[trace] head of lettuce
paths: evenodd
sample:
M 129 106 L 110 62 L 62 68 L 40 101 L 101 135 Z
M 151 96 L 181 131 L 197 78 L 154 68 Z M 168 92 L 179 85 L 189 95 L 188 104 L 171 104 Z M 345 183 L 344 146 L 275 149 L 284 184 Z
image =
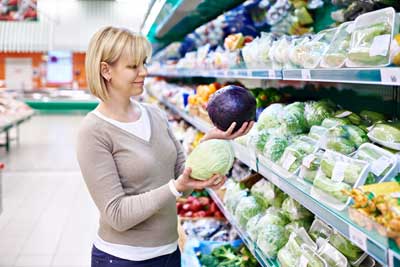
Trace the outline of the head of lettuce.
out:
M 213 139 L 202 142 L 191 152 L 186 161 L 186 167 L 190 167 L 192 169 L 191 176 L 192 178 L 200 180 L 207 180 L 211 178 L 214 174 L 226 175 L 232 167 L 234 160 L 234 152 L 230 141 L 217 139 Z

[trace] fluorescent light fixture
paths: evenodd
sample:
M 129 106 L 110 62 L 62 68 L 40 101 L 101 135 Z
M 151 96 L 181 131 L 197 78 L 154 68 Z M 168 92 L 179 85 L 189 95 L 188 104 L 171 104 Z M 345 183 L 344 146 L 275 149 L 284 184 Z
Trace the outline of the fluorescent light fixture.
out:
M 151 8 L 150 12 L 147 17 L 145 22 L 144 23 L 142 28 L 141 31 L 144 35 L 147 35 L 156 19 L 163 7 L 166 2 L 166 0 L 155 0 L 155 1 Z

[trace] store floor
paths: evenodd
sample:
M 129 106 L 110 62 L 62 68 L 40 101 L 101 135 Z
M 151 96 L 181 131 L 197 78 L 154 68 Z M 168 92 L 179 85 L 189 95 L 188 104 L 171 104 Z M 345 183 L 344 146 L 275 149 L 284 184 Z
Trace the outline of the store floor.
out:
M 3 211 L 0 215 L 0 266 L 72 266 L 90 266 L 90 258 L 91 242 L 97 226 L 98 213 L 89 195 L 81 177 L 75 155 L 75 137 L 79 124 L 83 117 L 78 115 L 69 116 L 51 115 L 42 116 L 38 115 L 20 126 L 20 144 L 13 143 L 10 152 L 6 153 L 4 148 L 0 148 L 0 160 L 7 165 L 3 173 Z

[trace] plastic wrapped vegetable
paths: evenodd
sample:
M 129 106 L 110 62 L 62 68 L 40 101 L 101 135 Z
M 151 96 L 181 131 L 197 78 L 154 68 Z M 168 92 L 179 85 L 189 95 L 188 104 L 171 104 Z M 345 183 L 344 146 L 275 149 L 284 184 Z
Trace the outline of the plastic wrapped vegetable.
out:
M 286 137 L 282 136 L 274 136 L 276 137 L 271 137 L 266 144 L 265 147 L 263 155 L 275 162 L 279 160 L 284 152 L 285 148 L 289 145 L 289 143 Z
M 318 250 L 318 254 L 325 260 L 330 267 L 337 267 L 348 266 L 348 261 L 346 257 L 334 247 L 325 240 L 323 240 L 319 243 L 323 243 L 322 244 Z
M 362 121 L 361 117 L 355 113 L 347 110 L 339 110 L 335 113 L 335 117 L 343 119 L 344 118 L 348 120 L 352 124 L 356 125 L 360 125 Z
M 301 245 L 302 250 L 301 255 L 297 262 L 297 266 L 316 267 L 328 267 L 328 266 L 325 260 L 320 257 L 315 250 L 306 244 Z
M 274 128 L 280 126 L 280 119 L 281 115 L 283 112 L 284 105 L 282 104 L 272 104 L 263 110 L 258 119 L 257 126 L 259 130 L 266 128 Z
M 306 120 L 309 127 L 316 125 L 321 125 L 322 121 L 326 118 L 331 117 L 333 113 L 333 110 L 329 103 L 325 101 L 320 101 L 316 102 L 312 101 L 307 103 L 306 102 L 304 111 Z
M 320 126 L 314 126 L 316 125 L 312 126 L 308 135 L 309 137 L 314 139 L 318 141 L 324 136 L 326 135 L 328 129 L 324 127 Z
M 316 176 L 318 169 L 319 168 L 322 156 L 322 152 L 317 152 L 307 156 L 302 160 L 302 164 L 300 168 L 300 170 L 299 177 L 303 179 L 312 183 L 314 180 Z
M 348 51 L 350 46 L 351 33 L 350 28 L 353 22 L 348 22 L 340 25 L 332 40 L 328 49 L 322 58 L 321 62 L 321 66 L 325 68 L 340 68 L 344 66 L 347 56 Z
M 304 116 L 304 103 L 296 102 L 285 107 L 281 118 L 281 122 L 286 129 L 288 133 L 295 134 L 304 133 L 308 128 L 306 120 Z
M 326 224 L 319 219 L 316 218 L 313 222 L 310 228 L 309 233 L 312 239 L 315 241 L 319 238 L 325 239 L 329 239 L 329 238 L 332 233 L 332 229 Z
M 384 122 L 385 120 L 385 116 L 382 114 L 377 112 L 365 110 L 364 110 L 360 112 L 360 117 L 369 125 L 371 125 L 380 122 Z
M 248 190 L 242 188 L 239 183 L 236 183 L 229 179 L 226 186 L 227 190 L 224 196 L 224 203 L 229 211 L 233 214 L 235 213 L 236 208 L 238 204 L 242 198 L 247 196 L 248 192 Z
M 301 228 L 303 228 L 307 230 L 310 228 L 311 224 L 312 223 L 308 220 L 296 220 L 298 221 L 293 221 L 286 225 L 285 228 L 285 229 L 290 233 L 297 230 Z
M 270 56 L 274 63 L 274 67 L 277 68 L 282 68 L 285 64 L 287 60 L 289 51 L 290 45 L 291 40 L 289 36 L 282 36 L 279 40 L 274 43 L 274 49 L 270 52 Z
M 306 155 L 313 153 L 316 147 L 316 143 L 313 139 L 306 137 L 301 137 L 295 141 L 289 146 L 285 150 L 283 155 L 279 161 L 279 165 L 285 169 L 292 173 L 294 172 L 301 166 L 302 160 Z
M 347 131 L 349 138 L 350 141 L 355 144 L 356 149 L 357 148 L 362 144 L 367 142 L 368 140 L 367 134 L 360 128 L 356 126 L 352 125 L 343 125 L 344 129 Z
M 332 245 L 344 255 L 352 262 L 353 262 L 360 258 L 364 253 L 361 249 L 354 245 L 347 239 L 343 236 L 337 232 L 335 232 L 330 236 L 329 241 Z
M 319 32 L 311 41 L 306 43 L 302 45 L 303 50 L 302 53 L 302 62 L 301 66 L 304 68 L 315 68 L 319 66 L 322 56 L 326 51 L 329 47 L 330 42 L 331 42 L 336 31 L 336 28 L 330 29 Z
M 264 226 L 258 235 L 257 244 L 258 246 L 264 254 L 268 256 L 273 258 L 277 256 L 278 251 L 287 243 L 288 239 L 288 234 L 283 226 L 273 224 L 269 224 Z
M 351 186 L 343 182 L 335 182 L 330 179 L 323 174 L 324 173 L 319 173 L 315 179 L 313 185 L 317 188 L 323 191 L 337 199 L 338 201 L 343 202 L 343 203 L 347 201 L 348 197 L 341 191 L 346 190 L 351 190 Z
M 279 250 L 277 257 L 280 265 L 282 267 L 289 267 L 296 266 L 296 265 L 298 258 L 293 255 L 287 247 L 288 246 L 284 246 L 283 248 Z
M 251 189 L 251 195 L 256 198 L 257 202 L 265 209 L 271 205 L 273 200 L 275 197 L 275 186 L 271 183 L 265 179 L 261 179 L 261 180 L 254 184 Z
M 248 221 L 246 225 L 246 229 L 249 236 L 253 241 L 256 241 L 258 236 L 259 231 L 257 226 L 260 220 L 260 219 L 265 215 L 261 213 L 254 216 L 249 220 Z
M 390 63 L 390 59 L 389 50 L 392 37 L 392 28 L 394 24 L 395 12 L 393 8 L 387 8 L 372 12 L 357 17 L 351 39 L 347 62 L 346 65 L 350 67 L 384 66 Z
M 321 125 L 322 127 L 329 128 L 341 125 L 345 125 L 350 124 L 350 121 L 346 119 L 334 118 L 327 118 L 325 119 L 324 119 Z
M 287 198 L 282 204 L 282 214 L 287 217 L 290 221 L 301 220 L 308 220 L 312 215 L 309 211 L 296 201 L 295 200 L 291 198 Z
M 341 137 L 332 137 L 334 138 L 329 138 L 326 143 L 326 148 L 332 150 L 336 151 L 345 155 L 348 155 L 355 151 L 356 149 L 353 143 L 349 140 L 345 138 Z
M 253 132 L 248 141 L 250 146 L 251 147 L 255 150 L 261 153 L 263 152 L 266 144 L 270 136 L 270 134 L 269 129 L 262 129 L 262 130 L 254 132 Z
M 264 210 L 263 209 L 253 196 L 249 196 L 247 197 L 243 197 L 238 204 L 238 206 L 235 211 L 235 216 L 242 227 L 245 227 L 249 219 L 262 212 Z
M 373 129 L 368 133 L 368 137 L 375 142 L 379 143 L 380 144 L 393 149 L 400 150 L 400 128 L 398 125 L 394 124 L 378 124 L 373 127 Z
M 258 231 L 260 231 L 267 225 L 275 224 L 276 225 L 285 226 L 288 222 L 288 221 L 285 217 L 280 214 L 279 210 L 273 207 L 268 209 L 267 210 L 264 215 L 258 222 L 257 227 Z

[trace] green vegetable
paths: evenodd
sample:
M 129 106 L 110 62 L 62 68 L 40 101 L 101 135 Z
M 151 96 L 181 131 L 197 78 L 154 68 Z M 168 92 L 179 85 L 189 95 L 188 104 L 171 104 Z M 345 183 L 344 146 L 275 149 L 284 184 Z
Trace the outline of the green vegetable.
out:
M 356 147 L 355 149 L 354 143 L 347 139 L 342 137 L 339 137 L 335 138 L 329 138 L 326 144 L 326 148 L 329 149 L 336 151 L 343 154 L 348 155 L 355 151 Z
M 268 158 L 275 162 L 279 160 L 284 152 L 285 148 L 289 145 L 287 138 L 283 137 L 271 137 L 265 146 L 264 155 Z
M 317 170 L 313 170 L 309 169 L 302 165 L 300 168 L 300 172 L 299 176 L 305 180 L 309 182 L 313 183 L 314 180 L 318 171 Z
M 264 215 L 265 214 L 257 214 L 257 215 L 253 217 L 249 220 L 248 221 L 246 225 L 246 229 L 249 236 L 254 242 L 257 240 L 258 234 L 258 228 L 257 226 L 260 220 Z
M 263 207 L 259 204 L 253 196 L 249 196 L 247 197 L 243 197 L 240 201 L 235 211 L 235 216 L 238 220 L 240 226 L 245 227 L 249 219 L 262 212 L 263 211 Z
M 335 113 L 335 116 L 339 116 L 338 117 L 342 114 L 346 112 L 348 112 L 348 115 L 340 118 L 345 118 L 351 122 L 352 124 L 357 125 L 361 124 L 361 120 L 362 121 L 360 116 L 353 112 L 351 112 L 347 110 L 340 110 Z
M 260 232 L 257 241 L 258 246 L 263 253 L 269 257 L 275 258 L 277 255 L 279 250 L 287 243 L 288 239 L 288 234 L 283 226 L 271 224 L 267 224 Z
M 344 128 L 347 132 L 349 135 L 349 140 L 354 143 L 357 148 L 362 144 L 368 141 L 368 138 L 366 134 L 363 130 L 356 126 L 352 125 L 345 125 Z
M 311 223 L 308 217 L 306 220 L 301 220 L 293 221 L 285 226 L 285 230 L 291 233 L 303 227 L 304 228 L 307 230 L 310 228 L 311 224 Z
M 312 217 L 312 215 L 309 211 L 296 201 L 295 200 L 291 198 L 287 198 L 282 204 L 282 214 L 287 217 L 290 221 L 300 220 L 304 220 L 308 218 Z
M 312 126 L 309 133 L 309 137 L 310 137 L 318 141 L 321 137 L 325 136 L 328 130 L 327 128 L 320 126 L 314 126 L 316 125 Z
M 308 262 L 306 266 L 309 267 L 323 267 L 327 266 L 325 262 L 313 251 L 307 246 L 305 246 L 304 248 L 303 246 L 302 255 L 303 257 L 307 258 Z
M 343 193 L 342 190 L 351 190 L 351 186 L 345 183 L 341 182 L 334 182 L 330 179 L 323 175 L 318 175 L 315 179 L 313 184 L 315 187 L 320 189 L 343 203 L 347 201 L 348 197 L 348 196 Z
M 329 128 L 334 127 L 340 125 L 345 125 L 350 124 L 350 121 L 348 119 L 344 118 L 343 119 L 337 118 L 328 118 L 324 119 L 321 125 L 322 127 Z
M 274 128 L 279 126 L 280 124 L 279 118 L 280 118 L 282 112 L 284 107 L 283 104 L 272 104 L 263 110 L 258 119 L 257 126 L 258 129 L 261 130 L 267 128 Z
M 296 265 L 298 258 L 293 255 L 287 247 L 288 246 L 286 246 L 279 250 L 277 257 L 281 267 L 291 267 L 296 266 Z
M 331 177 L 332 177 L 333 170 L 335 165 L 335 161 L 333 159 L 329 159 L 325 157 L 325 158 L 322 159 L 320 165 L 321 169 L 326 176 L 330 178 Z
M 229 211 L 233 214 L 234 214 L 239 202 L 240 202 L 241 198 L 246 197 L 248 193 L 248 191 L 242 188 L 240 183 L 233 182 L 230 178 L 226 184 L 226 188 L 227 188 L 226 192 L 224 196 L 224 200 L 223 201 Z
M 219 260 L 215 257 L 211 255 L 204 254 L 200 254 L 199 259 L 202 267 L 218 267 L 219 265 Z
M 194 149 L 188 157 L 186 161 L 186 167 L 192 168 L 191 177 L 201 180 L 206 180 L 210 178 L 215 174 L 226 175 L 231 168 L 233 164 L 234 158 L 234 154 L 232 146 L 230 142 L 225 140 L 216 139 L 212 139 L 201 143 Z
M 378 122 L 382 122 L 385 121 L 385 116 L 382 114 L 377 112 L 365 110 L 364 110 L 360 112 L 360 115 L 364 121 L 365 121 L 370 125 L 374 124 Z
M 345 182 L 352 185 L 355 184 L 363 169 L 363 168 L 364 167 L 359 164 L 353 163 L 351 164 L 347 164 L 344 170 L 344 182 Z
M 304 107 L 305 109 L 304 103 L 299 102 L 295 102 L 285 107 L 282 114 L 282 123 L 285 127 L 289 133 L 295 134 L 304 133 L 308 128 L 308 126 L 306 120 L 304 116 Z
M 306 120 L 309 127 L 316 125 L 321 125 L 322 121 L 326 118 L 330 117 L 333 113 L 333 109 L 328 102 L 324 101 L 320 101 L 318 102 L 310 102 L 306 103 L 304 111 Z
M 336 232 L 330 236 L 329 241 L 330 243 L 352 262 L 355 261 L 361 257 L 364 252 L 359 248 L 351 243 L 350 241 L 340 234 Z
M 400 143 L 400 128 L 393 125 L 385 124 L 377 124 L 370 132 L 369 134 L 376 139 L 382 142 L 393 143 Z
M 252 196 L 254 196 L 259 204 L 265 209 L 270 206 L 273 202 L 276 195 L 276 191 L 277 191 L 276 187 L 271 183 L 264 179 L 262 179 L 256 183 L 252 186 L 251 191 Z

